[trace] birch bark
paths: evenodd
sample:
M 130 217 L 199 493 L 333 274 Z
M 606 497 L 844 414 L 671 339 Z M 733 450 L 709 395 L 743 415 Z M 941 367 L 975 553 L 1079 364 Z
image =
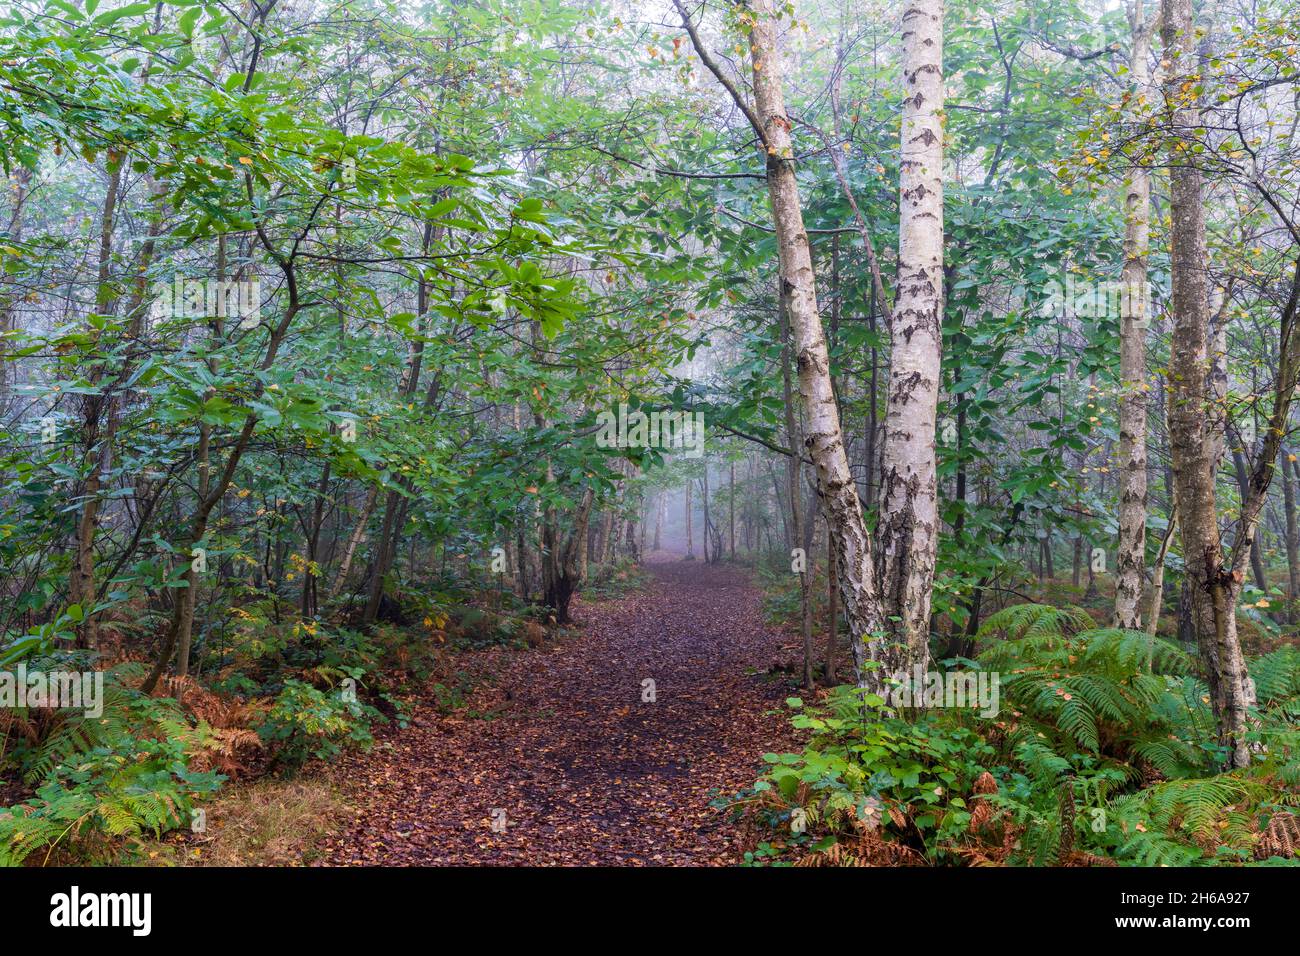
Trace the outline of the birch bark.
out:
M 845 616 L 852 632 L 851 648 L 859 683 L 874 690 L 880 689 L 881 671 L 867 668 L 867 641 L 878 640 L 884 620 L 875 596 L 872 547 L 845 450 L 838 410 L 831 383 L 828 350 L 818 308 L 811 251 L 804 224 L 794 162 L 790 122 L 786 113 L 774 6 L 771 0 L 757 0 L 751 6 L 750 42 L 753 66 L 754 108 L 751 119 L 763 142 L 766 156 L 766 173 L 778 249 L 780 279 L 791 330 L 800 397 L 804 411 L 804 442 L 815 468 L 818 489 L 833 530 L 835 559 Z
M 1121 277 L 1120 354 L 1121 389 L 1120 407 L 1118 544 L 1114 625 L 1135 630 L 1142 628 L 1141 598 L 1143 593 L 1148 495 L 1147 480 L 1147 438 L 1146 329 L 1150 319 L 1147 308 L 1150 196 L 1150 175 L 1144 167 L 1134 166 L 1126 182 L 1124 260 Z M 1150 81 L 1149 57 L 1152 28 L 1145 19 L 1144 0 L 1134 0 L 1129 11 L 1132 40 L 1130 71 L 1134 99 L 1139 109 L 1145 99 Z
M 897 299 L 890 320 L 891 346 L 879 517 L 879 586 L 887 617 L 887 632 L 874 641 L 871 655 L 889 675 L 928 663 L 931 601 L 939 527 L 937 497 L 935 434 L 942 350 L 944 213 L 943 206 L 943 0 L 911 0 L 903 15 L 903 108 L 901 142 L 899 254 Z

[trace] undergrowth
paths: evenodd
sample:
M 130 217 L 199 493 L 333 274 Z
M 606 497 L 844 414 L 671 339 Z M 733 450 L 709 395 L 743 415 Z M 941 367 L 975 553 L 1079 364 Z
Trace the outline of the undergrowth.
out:
M 228 609 L 218 639 L 208 632 L 195 642 L 194 677 L 165 677 L 151 696 L 138 690 L 148 668 L 143 662 L 71 650 L 74 621 L 66 618 L 0 645 L 0 671 L 96 673 L 104 677 L 99 713 L 42 706 L 0 709 L 0 792 L 8 806 L 0 806 L 0 866 L 147 861 L 158 855 L 158 841 L 170 832 L 201 834 L 206 815 L 196 812 L 229 780 L 252 782 L 266 776 L 290 778 L 351 748 L 369 749 L 375 726 L 389 721 L 405 726 L 414 699 L 426 700 L 441 714 L 465 709 L 476 680 L 455 662 L 458 652 L 492 646 L 535 647 L 550 635 L 543 613 L 499 593 L 430 589 L 407 597 L 392 619 L 369 629 L 350 626 L 346 601 L 330 621 L 285 615 L 283 601 L 251 593 L 246 603 Z M 105 632 L 118 636 L 160 624 L 153 615 L 106 623 Z M 601 573 L 611 594 L 636 577 L 626 568 Z
M 1000 712 L 987 720 L 974 709 L 932 709 L 919 714 L 897 713 L 882 700 L 852 687 L 833 687 L 814 707 L 792 698 L 793 725 L 810 733 L 802 753 L 766 755 L 769 769 L 749 788 L 728 801 L 751 841 L 748 863 L 787 865 L 1276 865 L 1300 862 L 1300 749 L 1300 651 L 1289 644 L 1247 662 L 1259 699 L 1250 716 L 1251 767 L 1226 772 L 1206 689 L 1193 658 L 1172 642 L 1140 632 L 1098 627 L 1079 609 L 1021 603 L 990 616 L 978 633 L 983 652 L 969 665 L 1000 676 Z

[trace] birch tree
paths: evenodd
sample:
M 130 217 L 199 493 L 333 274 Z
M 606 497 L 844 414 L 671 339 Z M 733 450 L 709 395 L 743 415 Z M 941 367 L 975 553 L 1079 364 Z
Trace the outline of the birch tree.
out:
M 1141 601 L 1144 577 L 1147 507 L 1147 400 L 1145 334 L 1148 323 L 1148 260 L 1150 228 L 1150 174 L 1146 168 L 1136 164 L 1129 172 L 1125 186 L 1125 216 L 1124 259 L 1121 276 L 1120 355 L 1119 476 L 1118 543 L 1114 621 L 1117 627 L 1136 629 L 1142 628 Z M 1142 108 L 1150 83 L 1149 56 L 1154 24 L 1146 20 L 1143 0 L 1132 0 L 1129 9 L 1132 44 L 1130 59 L 1131 89 L 1136 108 Z
M 749 121 L 762 146 L 778 252 L 780 281 L 791 328 L 804 421 L 804 443 L 812 461 L 831 533 L 835 566 L 859 684 L 878 690 L 886 678 L 928 661 L 928 626 L 938 528 L 936 496 L 934 433 L 939 382 L 942 303 L 942 1 L 930 0 L 910 6 L 904 16 L 904 80 L 908 94 L 904 105 L 901 239 L 898 301 L 884 463 L 881 520 L 883 545 L 879 570 L 847 458 L 830 370 L 829 356 L 817 302 L 815 272 L 796 178 L 791 126 L 786 110 L 775 6 L 766 0 L 753 3 L 739 18 L 749 35 L 754 101 L 752 106 L 707 50 L 681 0 L 673 0 L 696 51 Z
M 850 644 L 860 685 L 879 689 L 880 671 L 867 669 L 867 641 L 882 632 L 883 616 L 876 592 L 872 545 L 846 454 L 838 409 L 832 389 L 827 344 L 818 309 L 814 267 L 797 184 L 790 122 L 785 106 L 775 7 L 771 0 L 756 0 L 740 17 L 749 34 L 754 96 L 752 107 L 709 52 L 681 0 L 673 0 L 697 55 L 733 99 L 752 127 L 764 153 L 767 185 L 777 242 L 779 275 L 791 328 L 801 402 L 804 412 L 804 442 L 815 469 L 818 489 L 831 528 L 845 617 L 853 636 Z
M 880 593 L 885 603 L 888 626 L 872 656 L 892 672 L 927 663 L 931 600 L 939 529 L 937 493 L 935 435 L 942 347 L 943 285 L 943 74 L 942 65 L 944 0 L 918 0 L 907 5 L 902 22 L 902 77 L 904 94 L 901 139 L 899 248 L 897 296 L 890 323 L 891 349 L 879 515 Z

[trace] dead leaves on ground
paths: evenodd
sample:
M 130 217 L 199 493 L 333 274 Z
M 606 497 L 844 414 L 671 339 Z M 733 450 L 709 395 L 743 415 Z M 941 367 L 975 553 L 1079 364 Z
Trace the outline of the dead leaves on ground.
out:
M 579 634 L 526 652 L 495 649 L 477 652 L 463 665 L 488 678 L 462 712 L 449 718 L 421 706 L 410 728 L 385 734 L 379 749 L 345 757 L 336 774 L 357 807 L 349 824 L 328 842 L 326 862 L 334 864 L 650 865 L 733 864 L 740 858 L 739 834 L 709 802 L 717 793 L 734 793 L 754 780 L 763 753 L 790 741 L 790 729 L 779 708 L 789 685 L 761 676 L 781 655 L 782 636 L 763 623 L 758 592 L 733 568 L 668 561 L 651 565 L 648 586 L 609 602 L 578 604 Z M 655 681 L 654 702 L 642 700 L 645 679 Z

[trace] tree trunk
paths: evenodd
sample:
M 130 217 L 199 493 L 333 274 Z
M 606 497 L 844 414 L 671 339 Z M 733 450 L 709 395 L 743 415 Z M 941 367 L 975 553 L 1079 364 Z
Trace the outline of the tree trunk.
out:
M 383 598 L 384 580 L 389 571 L 396 547 L 396 540 L 400 530 L 398 523 L 398 513 L 402 497 L 398 491 L 389 491 L 385 497 L 385 505 L 379 533 L 375 545 L 374 557 L 367 589 L 367 602 L 363 611 L 362 625 L 374 624 Z
M 562 540 L 558 525 L 558 520 L 553 507 L 548 507 L 543 522 L 543 552 L 544 603 L 554 611 L 557 623 L 566 624 L 570 622 L 571 599 L 581 585 L 580 564 L 580 546 L 586 535 L 594 495 L 591 489 L 586 488 L 575 510 L 572 527 Z M 553 481 L 553 473 L 548 465 L 548 483 Z
M 9 334 L 13 325 L 13 307 L 20 297 L 17 287 L 0 291 L 0 417 L 5 416 L 9 409 L 11 389 L 9 374 L 11 363 L 5 352 Z M 12 213 L 7 231 L 9 243 L 17 243 L 23 238 L 24 222 L 23 207 L 29 195 L 31 172 L 19 164 L 13 171 L 12 196 Z M 15 382 L 17 378 L 18 368 L 14 364 Z
M 801 575 L 802 601 L 802 616 L 801 629 L 803 649 L 803 687 L 809 690 L 815 689 L 814 666 L 814 625 L 812 603 L 812 573 L 817 511 L 817 499 L 815 493 L 801 495 L 806 499 L 802 521 L 802 545 L 807 558 L 806 571 Z M 801 490 L 804 482 L 800 482 Z
M 300 609 L 303 617 L 307 619 L 316 615 L 318 608 L 318 551 L 323 523 L 325 504 L 325 496 L 328 490 L 332 465 L 327 460 L 315 490 L 313 507 L 310 521 L 305 534 L 303 555 L 304 563 Z
M 1148 491 L 1147 486 L 1147 387 L 1146 382 L 1147 274 L 1150 228 L 1150 177 L 1146 169 L 1136 166 L 1129 171 L 1125 199 L 1124 265 L 1121 273 L 1119 455 L 1119 501 L 1114 622 L 1118 628 L 1142 629 L 1140 600 L 1143 592 Z M 1145 96 L 1149 82 L 1150 27 L 1145 22 L 1142 0 L 1136 0 L 1131 12 L 1132 44 L 1130 71 L 1135 99 Z
M 528 566 L 528 552 L 526 531 L 524 522 L 521 518 L 516 525 L 516 532 L 517 580 L 518 596 L 522 601 L 527 602 L 531 599 L 532 592 Z
M 686 540 L 687 552 L 685 558 L 687 560 L 694 560 L 693 541 L 692 498 L 692 481 L 688 479 L 686 483 L 685 494 L 685 506 Z
M 639 562 L 640 558 L 637 542 L 637 523 L 635 517 L 629 516 L 626 520 L 624 538 L 624 545 L 626 553 L 633 563 Z
M 640 517 L 638 559 L 639 561 L 643 557 L 646 552 L 649 522 L 649 510 L 652 505 L 651 502 L 643 498 L 643 502 Z
M 384 580 L 395 558 L 398 541 L 406 518 L 408 503 L 406 496 L 394 489 L 386 496 L 384 517 L 376 544 L 375 559 L 362 621 L 363 625 L 372 624 L 376 619 L 383 594 Z M 418 390 L 423 366 L 424 337 L 417 337 L 411 344 L 403 376 L 398 391 L 403 403 L 409 403 Z M 416 283 L 416 312 L 423 328 L 427 320 L 429 287 L 422 271 Z M 444 230 L 430 222 L 425 224 L 422 240 L 422 252 L 427 255 Z M 423 404 L 425 409 L 432 408 L 438 399 L 442 372 L 437 370 L 426 393 Z M 408 492 L 412 486 L 409 480 L 399 478 L 397 487 Z
M 78 517 L 74 559 L 70 583 L 70 603 L 81 605 L 83 617 L 76 630 L 78 647 L 94 648 L 97 644 L 96 588 L 94 568 L 96 531 L 98 523 L 102 479 L 113 438 L 112 434 L 101 434 L 101 419 L 105 404 L 105 393 L 93 393 L 81 396 L 82 432 L 82 457 L 87 473 L 81 489 L 82 508 Z M 107 160 L 108 184 L 101 216 L 95 310 L 103 315 L 114 311 L 117 297 L 110 286 L 112 239 L 116 218 L 116 206 L 121 184 L 124 153 L 110 149 Z M 89 376 L 92 384 L 101 384 L 104 377 L 102 365 L 97 363 Z M 90 333 L 98 339 L 104 333 Z
M 729 506 L 729 550 L 730 558 L 734 562 L 736 554 L 735 509 L 735 462 L 733 458 L 730 463 Z
M 833 543 L 828 528 L 827 545 L 828 579 L 828 619 L 826 643 L 825 681 L 828 686 L 834 686 L 837 681 L 837 641 L 838 619 L 837 597 L 838 581 L 837 583 Z
M 1171 510 L 1168 527 L 1161 543 L 1153 568 L 1152 582 L 1148 604 L 1146 632 L 1152 635 L 1157 633 L 1159 619 L 1162 608 L 1165 568 L 1168 551 L 1176 532 L 1177 520 L 1176 508 Z
M 1235 601 L 1238 585 L 1224 567 L 1216 511 L 1214 482 L 1217 463 L 1207 407 L 1209 352 L 1207 340 L 1209 321 L 1205 265 L 1208 260 L 1201 172 L 1189 159 L 1197 127 L 1201 125 L 1192 0 L 1164 0 L 1163 37 L 1166 58 L 1171 61 L 1165 85 L 1166 101 L 1172 105 L 1172 124 L 1177 135 L 1170 148 L 1171 273 L 1173 329 L 1169 373 L 1171 391 L 1169 412 L 1170 450 L 1176 488 L 1186 574 L 1190 583 L 1191 615 L 1222 744 L 1229 749 L 1231 766 L 1246 766 L 1250 759 L 1244 736 L 1247 704 L 1244 663 L 1236 632 Z
M 868 646 L 884 660 L 884 674 L 906 670 L 907 657 L 881 642 L 884 623 L 874 583 L 875 573 L 872 546 L 846 455 L 838 411 L 830 380 L 828 351 L 818 309 L 811 252 L 804 225 L 795 171 L 790 122 L 786 114 L 772 0 L 756 0 L 752 7 L 756 19 L 750 32 L 756 114 L 750 118 L 765 147 L 767 181 L 777 241 L 782 289 L 793 334 L 793 344 L 805 421 L 805 443 L 816 469 L 818 488 L 833 531 L 837 569 L 858 683 L 874 690 L 883 689 L 881 670 L 867 668 Z M 704 48 L 696 41 L 697 52 Z
M 1087 563 L 1088 571 L 1087 584 L 1084 596 L 1085 600 L 1094 599 L 1098 593 L 1096 578 L 1096 571 L 1092 557 L 1094 549 L 1092 546 L 1093 542 L 1089 539 L 1087 550 Z
M 885 606 L 886 632 L 880 642 L 882 656 L 894 644 L 900 667 L 886 667 L 888 673 L 928 665 L 932 589 L 939 531 L 935 439 L 942 348 L 944 211 L 943 206 L 943 90 L 942 58 L 944 9 L 942 0 L 913 0 L 905 5 L 902 28 L 904 93 L 901 142 L 898 292 L 890 323 L 891 352 L 878 528 L 880 594 Z
M 345 549 L 339 570 L 329 596 L 333 599 L 339 595 L 345 586 L 358 546 L 364 538 L 370 516 L 378 499 L 379 490 L 378 486 L 373 486 L 368 493 L 356 525 Z
M 1260 537 L 1261 532 L 1257 525 L 1253 538 L 1250 556 L 1250 564 L 1256 587 L 1262 592 L 1268 593 L 1267 578 L 1262 560 L 1262 551 Z M 1240 449 L 1233 449 L 1232 454 L 1233 465 L 1238 484 L 1241 501 L 1244 506 L 1250 495 L 1248 471 L 1245 458 Z
M 703 517 L 704 521 L 703 550 L 703 559 L 708 564 L 710 560 L 710 512 L 708 470 L 707 460 L 704 466 L 702 482 Z
M 178 548 L 180 554 L 189 555 L 194 547 L 205 537 L 211 513 L 230 487 L 239 463 L 249 444 L 258 421 L 257 413 L 249 413 L 233 443 L 217 480 L 207 496 L 198 501 Z M 176 651 L 178 638 L 186 622 L 192 620 L 194 604 L 194 574 L 192 563 L 185 573 L 186 587 L 179 590 L 157 660 L 153 668 L 142 683 L 140 689 L 145 694 L 152 693 Z M 264 372 L 274 365 L 281 345 L 302 306 L 299 296 L 296 272 L 290 260 L 279 259 L 280 266 L 285 275 L 289 300 L 284 316 L 271 330 L 266 349 L 258 370 Z M 255 399 L 262 398 L 264 387 L 259 381 L 252 393 Z
M 801 504 L 802 474 L 802 461 L 798 454 L 792 453 L 787 458 L 787 479 L 792 535 L 795 546 L 802 549 L 804 558 L 802 571 L 797 572 L 800 595 L 800 620 L 804 649 L 803 672 L 803 685 L 810 690 L 813 686 L 811 649 L 812 637 L 811 593 L 809 563 L 810 541 Z M 804 447 L 793 395 L 791 365 L 790 331 L 786 298 L 778 288 L 778 335 L 782 344 L 781 359 L 782 387 L 787 447 L 794 450 Z
M 653 542 L 653 550 L 659 551 L 661 547 L 661 537 L 665 506 L 665 496 L 661 491 L 656 500 L 656 515 Z
M 1285 521 L 1286 529 L 1285 538 L 1288 572 L 1288 599 L 1286 619 L 1289 624 L 1296 624 L 1298 617 L 1296 603 L 1300 596 L 1300 527 L 1297 522 L 1296 505 L 1296 478 L 1300 476 L 1300 466 L 1289 455 L 1284 458 L 1282 465 Z
M 614 515 L 612 510 L 606 509 L 601 516 L 601 522 L 597 536 L 596 550 L 595 554 L 599 563 L 608 563 L 611 552 L 611 540 L 614 535 Z

